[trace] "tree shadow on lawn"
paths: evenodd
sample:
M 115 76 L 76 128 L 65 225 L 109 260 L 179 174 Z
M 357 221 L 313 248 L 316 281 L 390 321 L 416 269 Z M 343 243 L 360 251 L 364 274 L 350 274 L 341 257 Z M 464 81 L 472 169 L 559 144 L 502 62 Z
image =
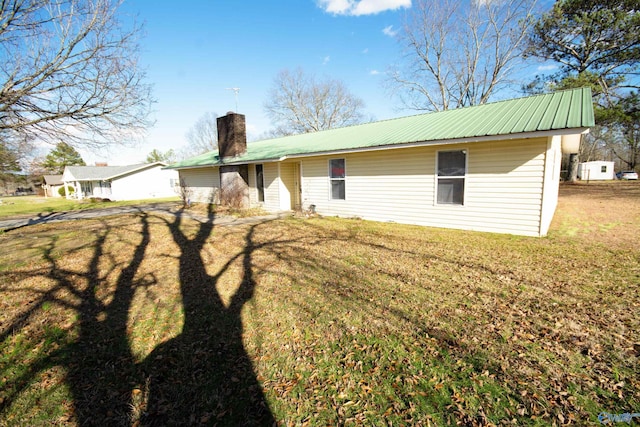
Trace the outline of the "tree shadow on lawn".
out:
M 44 329 L 59 328 L 60 332 L 55 343 L 58 348 L 50 353 L 41 348 L 39 354 L 24 373 L 14 380 L 12 389 L 5 395 L 0 408 L 0 416 L 38 379 L 43 371 L 59 366 L 66 370 L 65 381 L 72 395 L 73 419 L 81 425 L 123 425 L 129 418 L 131 385 L 137 381 L 135 361 L 130 348 L 126 333 L 127 317 L 135 289 L 154 278 L 134 279 L 149 243 L 149 225 L 147 215 L 140 211 L 136 216 L 138 224 L 133 221 L 126 226 L 127 230 L 140 235 L 140 242 L 135 245 L 131 260 L 119 273 L 111 300 L 101 297 L 102 287 L 107 286 L 107 277 L 121 267 L 112 255 L 105 252 L 105 243 L 113 236 L 113 228 L 103 220 L 94 241 L 82 244 L 63 255 L 74 256 L 73 252 L 91 248 L 92 253 L 86 264 L 66 266 L 60 260 L 57 235 L 53 236 L 42 249 L 42 259 L 47 263 L 46 267 L 18 274 L 10 279 L 17 283 L 39 278 L 51 281 L 53 285 L 44 291 L 36 288 L 29 290 L 39 296 L 3 330 L 0 340 L 4 341 L 13 334 L 20 333 L 36 322 L 41 312 L 53 304 L 73 311 L 77 326 L 77 338 L 73 339 L 68 325 L 50 325 L 50 321 L 44 324 Z M 119 239 L 119 243 L 127 245 L 133 244 Z
M 148 399 L 145 414 L 142 418 L 143 425 L 166 425 L 204 423 L 222 423 L 226 425 L 273 425 L 274 421 L 242 340 L 243 326 L 241 318 L 242 307 L 253 297 L 256 284 L 253 277 L 252 253 L 255 249 L 253 238 L 255 226 L 250 227 L 245 237 L 244 250 L 229 259 L 225 265 L 213 276 L 208 274 L 201 252 L 213 229 L 213 213 L 209 211 L 210 221 L 201 224 L 194 238 L 189 238 L 181 229 L 181 217 L 177 216 L 174 222 L 167 224 L 174 240 L 180 249 L 179 262 L 180 287 L 185 318 L 183 329 L 181 334 L 155 348 L 140 366 L 147 380 Z M 242 258 L 243 276 L 239 287 L 226 307 L 216 288 L 217 282 L 237 258 Z
M 200 252 L 213 231 L 214 213 L 209 212 L 208 221 L 200 224 L 195 237 L 189 238 L 181 229 L 181 215 L 177 214 L 171 222 L 163 218 L 179 250 L 179 282 L 184 314 L 184 328 L 178 336 L 160 345 L 140 363 L 135 360 L 127 332 L 127 325 L 134 294 L 138 288 L 151 286 L 158 281 L 153 274 L 140 275 L 139 271 L 151 241 L 149 216 L 142 211 L 135 214 L 136 223 L 127 226 L 140 240 L 136 243 L 122 239 L 119 243 L 133 246 L 131 259 L 124 265 L 118 265 L 114 255 L 104 250 L 107 241 L 115 232 L 105 221 L 92 245 L 92 255 L 85 266 L 71 268 L 63 267 L 54 255 L 56 243 L 54 238 L 44 251 L 44 259 L 50 264 L 47 268 L 24 274 L 17 280 L 40 276 L 54 281 L 54 286 L 40 295 L 28 309 L 16 316 L 2 332 L 2 340 L 19 331 L 35 318 L 45 304 L 54 303 L 74 311 L 77 319 L 77 337 L 37 359 L 14 383 L 13 389 L 4 395 L 0 405 L 0 417 L 38 377 L 42 371 L 57 366 L 65 368 L 67 373 L 65 381 L 73 397 L 73 419 L 80 425 L 190 425 L 194 424 L 257 425 L 271 425 L 275 423 L 242 341 L 243 324 L 240 316 L 244 304 L 251 300 L 255 287 L 252 268 L 253 236 L 255 225 L 247 231 L 244 248 L 230 259 L 215 276 L 208 275 Z M 243 274 L 242 282 L 226 307 L 216 289 L 217 281 L 233 262 L 242 259 Z M 108 277 L 115 272 L 117 277 L 111 299 L 100 294 L 108 285 Z

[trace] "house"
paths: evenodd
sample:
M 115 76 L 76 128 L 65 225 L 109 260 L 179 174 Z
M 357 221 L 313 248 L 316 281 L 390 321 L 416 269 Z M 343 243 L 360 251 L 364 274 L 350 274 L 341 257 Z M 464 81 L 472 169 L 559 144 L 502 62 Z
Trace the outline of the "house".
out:
M 580 138 L 594 123 L 591 93 L 588 87 L 458 109 L 424 114 L 311 133 L 246 143 L 244 115 L 231 113 L 218 119 L 219 149 L 172 165 L 171 169 L 179 170 L 181 182 L 193 201 L 218 203 L 228 190 L 242 197 L 245 205 L 262 207 L 271 212 L 310 208 L 319 214 L 440 227 L 535 236 L 546 236 L 557 205 L 562 152 L 578 152 Z
M 58 190 L 63 187 L 62 175 L 44 175 L 43 178 L 44 182 L 42 185 L 45 197 L 62 197 Z
M 611 161 L 591 161 L 589 162 L 585 162 L 578 164 L 578 169 L 577 174 L 579 179 L 587 181 L 600 180 L 611 180 L 615 179 L 614 168 L 615 162 Z
M 164 170 L 166 164 L 161 162 L 146 164 L 139 164 L 124 166 L 66 166 L 62 177 L 65 187 L 70 186 L 74 189 L 71 193 L 67 192 L 66 197 L 81 199 L 93 197 L 114 200 L 133 200 L 177 196 L 178 173 L 173 170 Z

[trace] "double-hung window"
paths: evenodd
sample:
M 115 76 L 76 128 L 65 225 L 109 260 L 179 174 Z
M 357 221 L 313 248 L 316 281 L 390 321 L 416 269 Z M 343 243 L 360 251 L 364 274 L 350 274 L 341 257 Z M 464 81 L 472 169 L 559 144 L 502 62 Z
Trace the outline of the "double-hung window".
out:
M 437 204 L 460 205 L 464 205 L 465 181 L 467 167 L 466 150 L 458 150 L 456 151 L 441 151 L 437 153 Z
M 345 170 L 345 158 L 339 159 L 333 159 L 329 160 L 329 164 L 330 186 L 330 195 L 332 200 L 345 200 L 345 179 L 346 175 Z

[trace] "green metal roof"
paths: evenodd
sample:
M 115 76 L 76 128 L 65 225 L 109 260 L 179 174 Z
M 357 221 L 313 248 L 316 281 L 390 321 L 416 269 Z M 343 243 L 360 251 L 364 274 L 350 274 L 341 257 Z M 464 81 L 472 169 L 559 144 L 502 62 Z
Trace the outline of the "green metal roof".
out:
M 312 155 L 340 151 L 376 149 L 414 143 L 442 143 L 450 140 L 471 139 L 488 136 L 511 135 L 523 133 L 570 129 L 584 129 L 594 125 L 594 120 L 591 91 L 588 87 L 502 101 L 476 106 L 393 119 L 335 129 L 253 142 L 248 144 L 246 154 L 221 161 L 216 150 L 170 165 L 169 168 L 177 169 L 228 164 L 252 163 L 259 161 L 273 161 L 291 156 Z

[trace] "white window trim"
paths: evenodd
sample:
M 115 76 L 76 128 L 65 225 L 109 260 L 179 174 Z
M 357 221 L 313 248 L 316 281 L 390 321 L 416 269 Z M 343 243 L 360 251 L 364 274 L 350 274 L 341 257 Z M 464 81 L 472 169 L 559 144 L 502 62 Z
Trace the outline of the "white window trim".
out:
M 448 149 L 436 150 L 435 158 L 434 185 L 434 197 L 433 204 L 438 207 L 455 208 L 461 208 L 466 206 L 467 196 L 467 186 L 469 154 L 469 149 L 465 147 L 464 148 L 454 149 Z M 438 166 L 439 153 L 444 152 L 456 152 L 462 150 L 465 154 L 465 172 L 463 176 L 447 177 L 448 176 L 439 177 L 438 172 L 439 164 Z M 463 203 L 461 204 L 438 203 L 438 184 L 440 178 L 447 179 L 464 179 L 463 199 Z
M 345 157 L 337 157 L 328 159 L 327 165 L 328 169 L 328 198 L 330 202 L 343 202 L 347 200 L 347 193 L 346 178 L 347 176 L 346 172 L 347 166 L 347 162 Z M 344 160 L 344 178 L 332 178 L 331 173 L 331 160 Z M 345 195 L 344 199 L 334 199 L 332 196 L 332 184 L 331 186 L 333 180 L 338 181 L 343 181 L 345 189 Z

